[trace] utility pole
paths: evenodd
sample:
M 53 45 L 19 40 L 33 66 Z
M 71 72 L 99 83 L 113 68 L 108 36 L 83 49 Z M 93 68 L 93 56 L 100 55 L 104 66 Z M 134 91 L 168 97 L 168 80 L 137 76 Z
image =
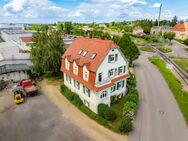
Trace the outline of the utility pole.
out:
M 161 16 L 162 4 L 160 4 L 159 14 L 158 21 L 158 28 L 160 25 L 160 20 Z

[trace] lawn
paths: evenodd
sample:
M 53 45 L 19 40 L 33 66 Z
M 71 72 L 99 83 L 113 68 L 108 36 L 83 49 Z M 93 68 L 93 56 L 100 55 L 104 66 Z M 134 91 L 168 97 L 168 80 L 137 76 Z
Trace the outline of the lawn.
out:
M 146 46 L 140 47 L 140 50 L 143 51 L 150 52 L 154 52 L 152 49 Z
M 175 97 L 178 104 L 183 114 L 187 124 L 188 124 L 188 92 L 183 91 L 182 88 L 181 82 L 179 81 L 169 69 L 167 69 L 166 64 L 164 61 L 159 58 L 155 57 L 151 57 L 150 59 L 149 57 L 150 62 L 157 66 L 161 73 L 165 79 L 169 87 L 174 95 L 174 97 Z
M 173 59 L 176 63 L 177 64 L 186 72 L 188 73 L 188 59 L 186 58 L 175 58 Z
M 172 48 L 168 48 L 161 47 L 157 48 L 157 49 L 164 53 L 167 53 L 172 52 Z
M 0 42 L 4 42 L 4 41 L 0 36 Z

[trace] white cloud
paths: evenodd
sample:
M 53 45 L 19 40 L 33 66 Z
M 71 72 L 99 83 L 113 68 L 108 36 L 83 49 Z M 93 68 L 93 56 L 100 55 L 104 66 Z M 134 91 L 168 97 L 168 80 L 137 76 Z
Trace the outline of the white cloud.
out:
M 15 17 L 33 18 L 50 17 L 62 17 L 66 15 L 66 13 L 68 10 L 64 8 L 56 6 L 55 4 L 48 0 L 11 0 L 3 6 L 3 12 L 5 17 Z
M 152 8 L 159 8 L 161 5 L 161 3 L 154 3 L 152 6 Z

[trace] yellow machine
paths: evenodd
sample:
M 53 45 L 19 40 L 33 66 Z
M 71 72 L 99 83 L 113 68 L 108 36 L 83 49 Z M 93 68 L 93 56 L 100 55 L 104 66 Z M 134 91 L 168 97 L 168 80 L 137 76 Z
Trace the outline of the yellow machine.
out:
M 25 100 L 25 98 L 23 92 L 21 90 L 17 90 L 15 91 L 14 92 L 14 103 L 17 104 L 23 103 Z

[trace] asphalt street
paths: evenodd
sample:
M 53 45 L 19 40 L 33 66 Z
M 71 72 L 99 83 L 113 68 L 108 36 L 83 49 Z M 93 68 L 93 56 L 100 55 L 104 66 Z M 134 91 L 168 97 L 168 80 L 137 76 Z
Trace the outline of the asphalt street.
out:
M 1 91 L 0 98 L 0 141 L 90 141 L 91 139 L 83 133 L 83 132 L 80 128 L 76 126 L 64 117 L 64 113 L 53 103 L 51 101 L 46 95 L 41 94 L 33 97 L 29 97 L 25 103 L 18 105 L 13 105 L 13 97 L 10 92 L 4 92 L 3 95 Z
M 140 103 L 135 122 L 135 127 L 134 131 L 129 134 L 128 141 L 188 141 L 188 132 L 187 127 L 185 121 L 173 95 L 164 79 L 156 67 L 148 61 L 146 57 L 142 56 L 135 62 L 136 75 L 137 77 L 138 86 L 140 97 Z

